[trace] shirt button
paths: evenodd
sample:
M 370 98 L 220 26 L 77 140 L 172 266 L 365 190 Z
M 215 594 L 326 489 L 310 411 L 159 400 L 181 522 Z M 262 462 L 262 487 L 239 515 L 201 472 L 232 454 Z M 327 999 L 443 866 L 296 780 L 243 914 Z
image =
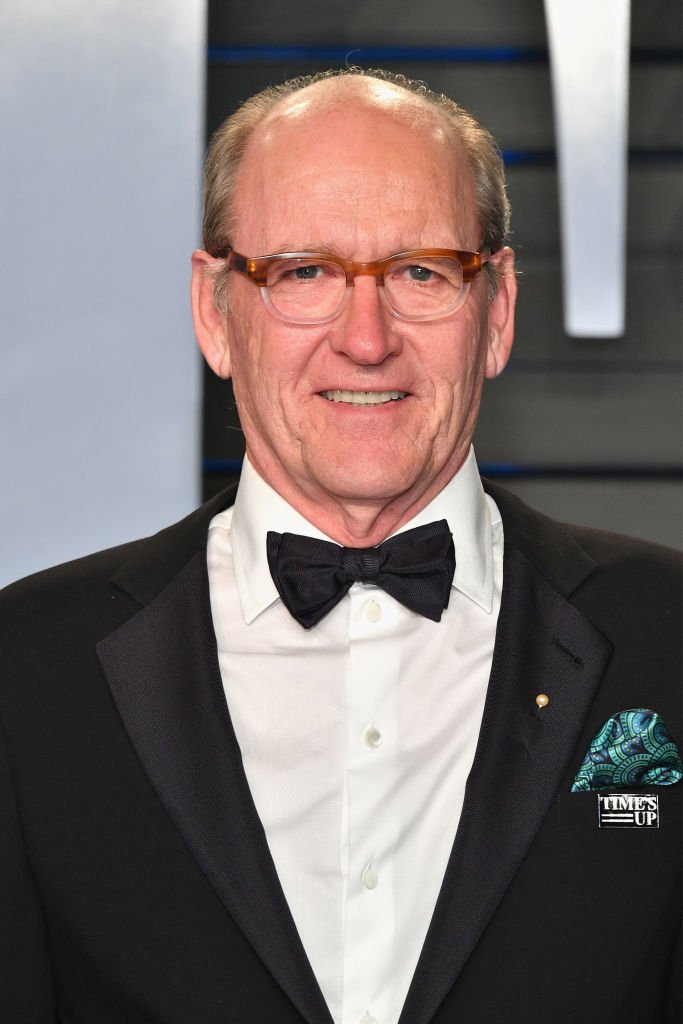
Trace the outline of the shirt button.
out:
M 368 1012 L 367 1011 L 361 1019 L 360 1018 L 359 1024 L 380 1024 L 377 1018 Z
M 371 861 L 364 869 L 361 876 L 363 884 L 368 890 L 374 889 L 378 883 L 378 873 L 373 863 Z
M 371 622 L 375 623 L 381 620 L 382 612 L 381 607 L 376 600 L 371 599 L 365 604 L 364 612 L 367 619 Z
M 382 741 L 382 733 L 373 725 L 367 729 L 364 735 L 364 739 L 367 746 L 373 749 L 379 747 Z

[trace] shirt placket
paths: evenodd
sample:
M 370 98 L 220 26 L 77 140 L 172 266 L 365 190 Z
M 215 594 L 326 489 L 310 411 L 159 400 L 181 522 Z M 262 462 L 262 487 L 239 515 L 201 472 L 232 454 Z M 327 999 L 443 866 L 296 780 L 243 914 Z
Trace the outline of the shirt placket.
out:
M 344 917 L 343 1024 L 390 1024 L 393 988 L 392 964 L 395 935 L 395 857 L 399 826 L 394 796 L 397 771 L 397 733 L 398 615 L 396 602 L 375 586 L 353 585 L 349 625 L 350 650 L 347 695 L 347 849 Z

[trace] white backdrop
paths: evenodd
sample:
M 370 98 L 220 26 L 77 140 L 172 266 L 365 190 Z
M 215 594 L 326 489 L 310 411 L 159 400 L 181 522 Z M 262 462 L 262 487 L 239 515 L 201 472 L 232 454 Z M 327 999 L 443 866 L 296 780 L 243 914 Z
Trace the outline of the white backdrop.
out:
M 5 0 L 0 7 L 0 234 L 3 250 L 0 284 L 3 326 L 0 341 L 0 584 L 53 563 L 154 531 L 193 508 L 200 492 L 200 360 L 193 339 L 188 307 L 189 255 L 199 240 L 199 198 L 203 136 L 203 89 L 205 58 L 205 0 Z
M 630 0 L 544 0 L 551 60 L 560 193 L 565 331 L 573 337 L 620 337 L 624 332 L 625 307 L 626 209 L 630 19 Z M 596 266 L 599 266 L 599 288 L 596 284 Z

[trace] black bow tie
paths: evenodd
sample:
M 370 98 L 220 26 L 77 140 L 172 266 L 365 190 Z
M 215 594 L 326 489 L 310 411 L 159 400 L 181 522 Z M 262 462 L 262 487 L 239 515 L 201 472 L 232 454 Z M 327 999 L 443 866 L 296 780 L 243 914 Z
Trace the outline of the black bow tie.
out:
M 455 567 L 455 555 L 452 537 L 445 519 L 409 530 L 389 539 L 377 547 L 363 548 L 346 548 L 330 542 L 289 533 L 281 534 L 269 531 L 267 535 L 267 556 L 272 577 L 283 602 L 293 616 L 307 629 L 317 624 L 346 594 L 354 582 L 376 584 L 405 606 L 434 621 L 439 621 L 443 611 L 447 606 Z

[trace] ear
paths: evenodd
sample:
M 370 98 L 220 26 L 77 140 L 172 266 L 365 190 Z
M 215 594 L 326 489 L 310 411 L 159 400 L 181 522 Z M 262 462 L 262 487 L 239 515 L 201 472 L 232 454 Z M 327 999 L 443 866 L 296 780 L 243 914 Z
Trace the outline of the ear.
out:
M 226 314 L 217 309 L 214 300 L 214 277 L 210 271 L 219 261 L 203 250 L 196 250 L 192 255 L 191 299 L 194 330 L 198 344 L 207 363 L 219 377 L 229 378 L 231 371 L 228 323 Z
M 496 294 L 488 308 L 488 330 L 485 374 L 487 378 L 495 378 L 502 372 L 508 362 L 514 337 L 514 316 L 517 291 L 517 283 L 514 268 L 514 251 L 506 246 L 493 256 L 490 261 L 497 267 L 498 285 Z

